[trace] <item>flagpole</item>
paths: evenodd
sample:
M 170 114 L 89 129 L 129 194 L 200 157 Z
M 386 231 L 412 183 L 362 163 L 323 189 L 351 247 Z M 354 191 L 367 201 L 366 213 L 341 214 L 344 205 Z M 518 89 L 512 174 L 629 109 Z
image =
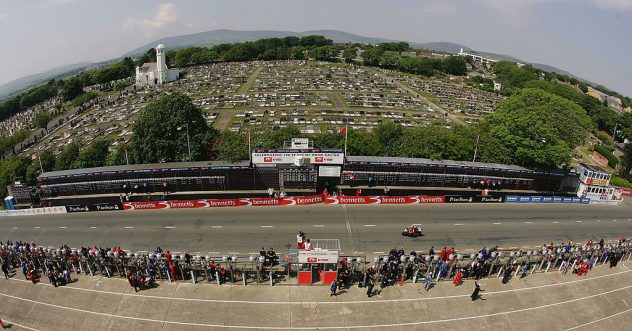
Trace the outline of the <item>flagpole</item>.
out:
M 128 155 L 126 147 L 126 142 L 124 142 L 124 148 L 126 161 L 126 165 L 129 165 Z
M 247 133 L 248 153 L 250 162 L 252 162 L 251 147 L 251 133 L 250 129 L 247 129 Z
M 472 163 L 473 162 L 475 162 L 477 154 L 477 151 L 479 143 L 480 137 L 480 133 L 477 137 L 477 139 L 475 147 L 474 155 Z
M 347 147 L 348 131 L 348 125 L 345 125 L 345 137 L 344 152 L 345 158 L 347 154 Z

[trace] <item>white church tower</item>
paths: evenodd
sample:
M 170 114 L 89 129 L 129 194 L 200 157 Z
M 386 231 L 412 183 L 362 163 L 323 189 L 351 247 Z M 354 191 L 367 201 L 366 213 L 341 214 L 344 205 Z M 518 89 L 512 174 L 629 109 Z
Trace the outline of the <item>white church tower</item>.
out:
M 179 69 L 169 69 L 167 66 L 165 50 L 165 45 L 161 43 L 155 47 L 156 53 L 156 62 L 143 63 L 145 64 L 136 68 L 136 87 L 143 87 L 159 85 L 179 79 Z
M 168 70 L 166 63 L 165 51 L 165 47 L 164 44 L 160 43 L 156 48 L 157 66 L 156 64 L 157 78 L 158 84 L 164 84 L 166 81 L 166 77 Z

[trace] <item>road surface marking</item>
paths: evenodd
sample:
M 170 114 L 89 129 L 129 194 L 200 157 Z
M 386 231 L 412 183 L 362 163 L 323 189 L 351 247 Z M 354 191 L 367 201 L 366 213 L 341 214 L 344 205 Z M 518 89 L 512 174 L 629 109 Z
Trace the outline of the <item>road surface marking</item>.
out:
M 524 246 L 521 248 L 532 248 L 529 246 Z
M 33 227 L 36 229 L 40 229 L 40 227 L 38 226 Z
M 224 227 L 222 226 L 211 226 L 211 228 L 214 228 L 219 229 Z
M 166 226 L 165 229 L 175 229 L 175 226 Z
M 210 254 L 220 254 L 220 252 L 207 252 Z
M 58 227 L 61 229 L 65 229 L 68 227 L 62 226 Z
M 97 229 L 97 227 L 96 226 L 92 226 L 89 228 L 93 229 Z
M 373 254 L 384 254 L 384 252 L 380 251 L 378 252 L 373 252 Z
M 325 225 L 313 225 L 313 227 L 325 227 Z
M 13 227 L 14 230 L 19 228 L 17 227 Z
M 255 252 L 251 252 L 247 254 L 253 255 L 257 255 L 260 253 Z
M 564 330 L 567 331 L 568 331 L 584 327 L 601 321 L 617 316 L 621 314 L 628 313 L 626 312 L 632 311 L 632 308 L 621 312 L 606 316 L 606 317 L 599 319 L 583 324 L 570 328 Z
M 629 308 L 629 306 L 625 300 L 624 298 L 623 301 L 627 308 L 628 306 Z
M 526 222 L 524 223 L 526 224 L 531 224 L 534 222 L 528 221 Z
M 374 227 L 377 225 L 370 224 L 366 224 L 363 226 L 368 227 Z
M 262 225 L 261 228 L 273 228 L 273 226 L 269 225 Z
M 240 253 L 238 252 L 228 252 L 229 255 L 237 255 Z
M 596 220 L 596 222 L 601 222 L 601 220 Z
M 576 221 L 578 223 L 582 223 L 582 221 L 578 221 L 580 220 Z
M 75 287 L 63 286 L 59 290 L 72 290 L 123 296 L 167 300 L 198 302 L 229 303 L 250 304 L 277 304 L 286 305 L 301 304 L 300 301 L 258 301 L 236 300 L 208 299 L 187 298 L 167 296 L 144 295 L 116 292 Z M 486 293 L 486 295 L 494 295 L 508 293 L 519 292 L 566 285 L 580 283 L 598 279 L 606 278 L 619 275 L 625 275 L 632 272 L 632 270 L 628 270 L 589 278 L 584 278 L 566 282 L 541 285 L 515 289 L 509 289 Z M 387 299 L 380 301 L 364 300 L 343 302 L 331 301 L 317 302 L 320 304 L 359 304 L 389 302 L 403 302 L 426 301 L 443 299 L 462 298 L 470 297 L 470 294 L 460 294 L 460 295 L 429 297 L 394 299 Z M 10 277 L 9 281 L 16 281 L 30 284 L 30 281 Z M 42 283 L 38 283 L 37 286 L 53 286 L 52 284 Z M 209 254 L 215 253 L 219 254 L 219 252 L 209 252 Z M 373 252 L 376 253 L 384 253 L 382 252 Z
M 457 223 L 453 225 L 458 226 L 460 226 L 465 225 L 461 223 Z
M 518 247 L 511 247 L 508 249 L 518 249 Z
M 134 229 L 134 227 L 130 226 L 126 226 L 125 229 Z
M 503 224 L 499 222 L 497 222 L 492 224 L 497 225 Z
M 617 222 L 619 220 L 612 220 L 613 222 Z
M 524 312 L 563 305 L 584 300 L 602 296 L 632 288 L 632 284 L 624 287 L 591 295 L 548 304 L 506 311 L 492 313 L 433 320 L 418 321 L 377 325 L 353 325 L 326 327 L 329 329 L 357 329 L 378 328 L 432 324 L 472 320 Z M 269 329 L 269 326 L 252 326 L 216 324 L 209 324 L 153 319 L 112 314 L 70 307 L 48 303 L 2 293 L 0 293 L 0 296 L 34 304 L 71 311 L 127 320 L 141 321 L 162 324 L 197 326 L 211 328 L 228 328 L 251 329 Z M 577 326 L 567 330 L 571 330 L 591 324 L 631 311 L 632 308 L 591 322 L 586 324 Z M 320 326 L 302 327 L 300 329 L 318 330 L 323 328 Z M 351 302 L 320 302 L 318 304 L 348 304 Z M 390 300 L 367 300 L 363 302 L 383 303 Z M 288 330 L 295 327 L 276 326 L 273 328 Z M 462 297 L 469 297 L 469 294 L 459 295 Z M 298 301 L 293 304 L 302 304 L 302 302 Z M 486 293 L 487 296 L 492 293 Z
M 557 221 L 552 222 L 555 224 L 556 224 L 560 223 Z

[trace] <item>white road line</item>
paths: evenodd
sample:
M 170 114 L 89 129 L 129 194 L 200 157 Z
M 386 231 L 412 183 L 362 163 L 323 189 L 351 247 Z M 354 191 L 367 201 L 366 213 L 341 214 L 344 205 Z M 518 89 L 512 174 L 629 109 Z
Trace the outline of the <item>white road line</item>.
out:
M 596 220 L 596 222 L 601 222 L 601 220 Z
M 256 252 L 251 252 L 247 254 L 251 255 L 257 255 L 260 253 Z
M 630 307 L 629 306 L 625 300 L 626 299 L 622 299 L 624 303 L 626 306 L 626 307 Z
M 235 300 L 209 299 L 186 298 L 167 296 L 143 295 L 128 293 L 115 292 L 68 286 L 58 288 L 61 290 L 72 290 L 114 295 L 165 300 L 196 302 L 231 303 L 246 304 L 269 304 L 292 305 L 301 304 L 301 301 L 257 301 Z M 498 291 L 485 293 L 486 296 L 508 293 L 519 292 L 560 286 L 581 283 L 593 280 L 612 277 L 612 276 L 625 275 L 632 272 L 632 270 L 628 271 L 624 271 L 588 278 L 577 279 L 572 281 L 527 287 L 523 288 L 502 290 Z M 360 304 L 371 303 L 394 302 L 405 302 L 424 301 L 470 297 L 470 294 L 460 294 L 460 295 L 428 297 L 393 299 L 388 299 L 377 301 L 369 300 L 349 301 L 345 302 L 329 301 L 318 302 L 318 304 Z M 8 280 L 20 282 L 29 283 L 31 281 L 13 278 Z M 53 285 L 45 283 L 38 283 L 37 286 L 53 286 Z M 209 254 L 219 254 L 219 252 L 209 252 Z M 385 252 L 373 252 L 377 254 Z
M 518 249 L 518 247 L 511 247 L 508 249 Z
M 368 227 L 374 227 L 377 225 L 370 224 L 366 224 L 363 226 Z
M 40 229 L 40 227 L 38 226 L 33 227 L 36 229 Z
M 259 227 L 263 228 L 273 228 L 273 226 L 269 225 L 263 225 Z
M 222 226 L 211 226 L 211 228 L 214 228 L 219 229 L 224 227 Z
M 531 224 L 534 222 L 528 221 L 526 222 L 524 223 L 526 224 Z
M 459 223 L 457 223 L 453 225 L 457 226 L 462 226 L 465 224 Z
M 559 222 L 558 221 L 554 221 L 553 224 L 558 224 Z
M 384 252 L 380 251 L 378 252 L 373 252 L 373 254 L 384 254 Z
M 607 316 L 603 318 L 599 319 L 583 324 L 570 328 L 564 330 L 567 331 L 568 331 L 584 327 L 601 321 L 617 316 L 621 314 L 628 313 L 626 312 L 632 311 L 632 308 L 624 311 Z
M 238 252 L 228 252 L 228 254 L 233 255 L 237 255 L 240 253 Z
M 59 229 L 65 229 L 68 227 L 62 226 L 60 226 Z
M 376 325 L 352 325 L 327 327 L 327 329 L 354 329 L 383 328 L 399 326 L 407 326 L 431 324 L 443 323 L 472 320 L 530 311 L 563 305 L 597 297 L 629 289 L 632 285 L 600 293 L 559 302 L 513 310 L 493 313 L 436 320 L 422 321 Z M 127 316 L 98 312 L 43 302 L 2 293 L 0 293 L 0 296 L 44 306 L 107 317 L 164 324 L 195 326 L 211 328 L 269 329 L 269 326 L 245 326 L 209 324 L 163 320 L 135 317 Z M 276 326 L 273 328 L 286 330 L 293 329 L 298 329 L 319 330 L 324 328 L 322 326 L 314 327 L 292 327 Z M 628 312 L 632 309 L 617 313 L 595 321 L 566 330 L 571 330 Z M 368 302 L 381 303 L 390 300 L 365 301 Z M 302 304 L 302 302 L 298 301 L 294 304 Z M 338 302 L 344 304 L 349 304 L 349 302 Z M 465 293 L 464 298 L 470 295 Z M 489 292 L 484 295 L 490 295 Z
M 175 229 L 175 226 L 166 226 L 165 229 Z
M 325 225 L 313 225 L 313 227 L 325 227 Z
M 13 227 L 14 230 L 19 228 L 17 227 Z
M 95 226 L 91 226 L 90 229 L 97 229 L 97 227 Z
M 130 226 L 126 226 L 125 229 L 134 229 L 134 227 Z
M 618 220 L 611 220 L 614 222 L 618 222 Z
M 492 224 L 497 225 L 503 224 L 499 222 L 496 222 Z
M 582 221 L 578 221 L 580 220 L 576 221 L 578 223 L 582 223 Z

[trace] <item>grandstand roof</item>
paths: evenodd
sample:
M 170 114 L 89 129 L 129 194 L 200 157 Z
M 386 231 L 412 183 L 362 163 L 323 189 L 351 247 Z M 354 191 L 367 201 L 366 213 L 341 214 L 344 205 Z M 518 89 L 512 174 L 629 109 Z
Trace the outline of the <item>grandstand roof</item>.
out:
M 163 163 L 143 164 L 101 167 L 77 169 L 47 172 L 46 172 L 39 176 L 39 178 L 46 177 L 51 177 L 68 176 L 99 173 L 110 172 L 130 172 L 152 170 L 172 169 L 203 168 L 212 168 L 249 167 L 249 161 L 245 161 L 233 163 L 218 161 L 208 162 L 210 161 L 201 161 L 199 162 L 181 162 Z
M 377 164 L 412 164 L 429 165 L 442 166 L 465 167 L 488 168 L 521 171 L 532 171 L 521 166 L 492 163 L 488 163 L 464 161 L 442 160 L 436 160 L 424 158 L 413 158 L 391 157 L 360 156 L 359 156 L 347 156 L 346 159 L 349 162 L 363 162 Z

